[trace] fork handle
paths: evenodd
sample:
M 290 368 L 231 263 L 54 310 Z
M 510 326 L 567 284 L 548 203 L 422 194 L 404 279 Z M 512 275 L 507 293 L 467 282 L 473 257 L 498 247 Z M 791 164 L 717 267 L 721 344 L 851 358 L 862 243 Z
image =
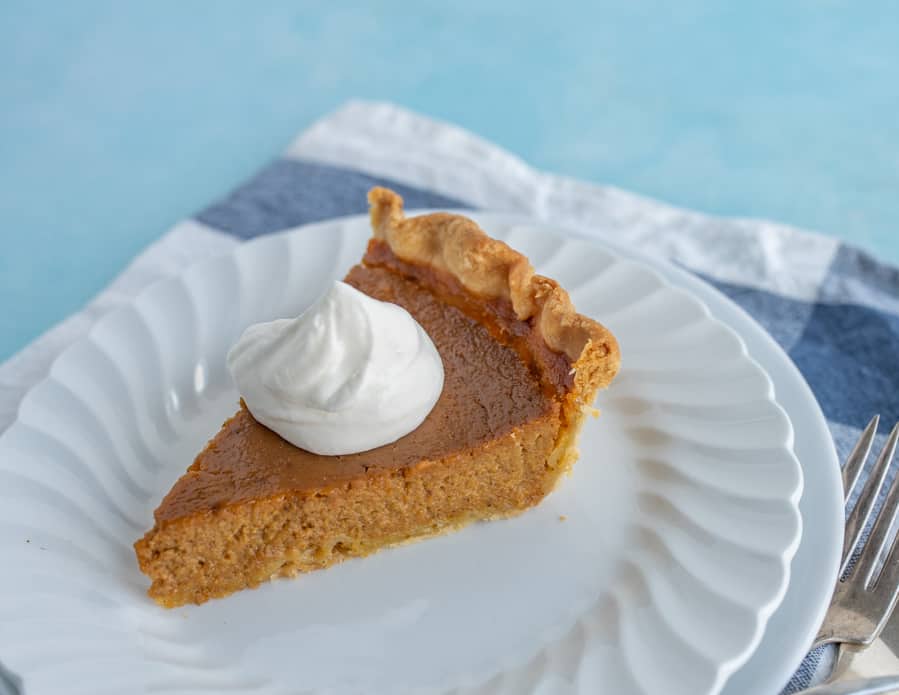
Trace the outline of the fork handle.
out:
M 821 685 L 802 691 L 801 695 L 879 695 L 899 691 L 899 675 L 894 676 L 887 676 Z

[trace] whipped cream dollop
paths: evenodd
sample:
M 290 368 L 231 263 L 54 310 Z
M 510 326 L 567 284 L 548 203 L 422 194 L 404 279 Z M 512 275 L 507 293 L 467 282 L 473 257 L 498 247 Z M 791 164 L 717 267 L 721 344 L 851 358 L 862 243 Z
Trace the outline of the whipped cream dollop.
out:
M 362 452 L 395 441 L 420 425 L 439 399 L 445 378 L 441 358 L 429 336 L 406 310 L 397 305 L 374 299 L 343 282 L 335 282 L 331 290 L 298 317 L 249 326 L 227 355 L 228 366 L 248 409 L 254 418 L 296 446 L 318 454 L 335 455 Z

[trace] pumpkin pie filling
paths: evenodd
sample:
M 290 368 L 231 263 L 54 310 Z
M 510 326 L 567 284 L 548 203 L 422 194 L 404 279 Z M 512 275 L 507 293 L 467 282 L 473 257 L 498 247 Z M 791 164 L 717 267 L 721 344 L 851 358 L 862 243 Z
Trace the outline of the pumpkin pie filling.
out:
M 493 339 L 485 325 L 466 316 L 461 310 L 439 301 L 429 290 L 383 268 L 355 266 L 345 280 L 368 295 L 404 306 L 426 330 L 438 348 L 444 363 L 445 383 L 439 401 L 421 426 L 394 443 L 354 455 L 320 456 L 294 446 L 255 420 L 243 405 L 165 498 L 156 513 L 156 521 L 166 521 L 245 500 L 292 491 L 322 492 L 366 474 L 406 468 L 482 444 L 511 431 L 517 426 L 558 411 L 515 350 Z

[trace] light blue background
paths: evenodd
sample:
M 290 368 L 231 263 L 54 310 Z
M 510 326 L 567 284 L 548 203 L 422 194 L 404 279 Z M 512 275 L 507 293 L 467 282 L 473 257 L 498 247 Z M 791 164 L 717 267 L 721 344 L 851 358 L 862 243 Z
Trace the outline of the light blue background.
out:
M 760 2 L 539 2 L 526 9 L 521 2 L 373 2 L 354 10 L 333 2 L 6 2 L 0 12 L 0 360 L 95 295 L 138 252 L 172 224 L 226 192 L 283 149 L 294 134 L 350 97 L 388 99 L 465 126 L 517 153 L 536 166 L 626 188 L 681 205 L 720 214 L 772 218 L 832 234 L 866 246 L 884 258 L 899 261 L 899 3 L 768 0 Z

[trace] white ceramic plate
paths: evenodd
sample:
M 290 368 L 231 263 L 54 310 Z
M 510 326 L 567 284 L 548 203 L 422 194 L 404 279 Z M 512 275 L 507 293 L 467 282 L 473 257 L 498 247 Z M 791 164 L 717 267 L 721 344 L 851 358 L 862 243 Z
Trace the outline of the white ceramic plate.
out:
M 790 560 L 800 541 L 801 470 L 792 451 L 793 431 L 765 371 L 748 356 L 743 342 L 690 293 L 675 287 L 642 263 L 626 260 L 595 244 L 565 239 L 499 216 L 479 215 L 486 229 L 529 255 L 537 268 L 568 286 L 579 309 L 607 323 L 620 339 L 625 363 L 615 386 L 597 400 L 605 415 L 585 427 L 576 471 L 540 507 L 514 520 L 487 524 L 199 606 L 164 612 L 144 596 L 147 580 L 138 572 L 130 545 L 150 525 L 152 509 L 235 405 L 237 396 L 224 368 L 225 351 L 248 323 L 297 314 L 359 258 L 369 233 L 364 217 L 336 220 L 257 240 L 148 289 L 129 307 L 103 319 L 88 337 L 60 356 L 47 379 L 24 398 L 17 421 L 0 439 L 0 540 L 6 565 L 0 575 L 0 655 L 24 678 L 30 695 L 54 692 L 296 692 L 649 693 L 713 694 L 752 653 L 787 587 Z

